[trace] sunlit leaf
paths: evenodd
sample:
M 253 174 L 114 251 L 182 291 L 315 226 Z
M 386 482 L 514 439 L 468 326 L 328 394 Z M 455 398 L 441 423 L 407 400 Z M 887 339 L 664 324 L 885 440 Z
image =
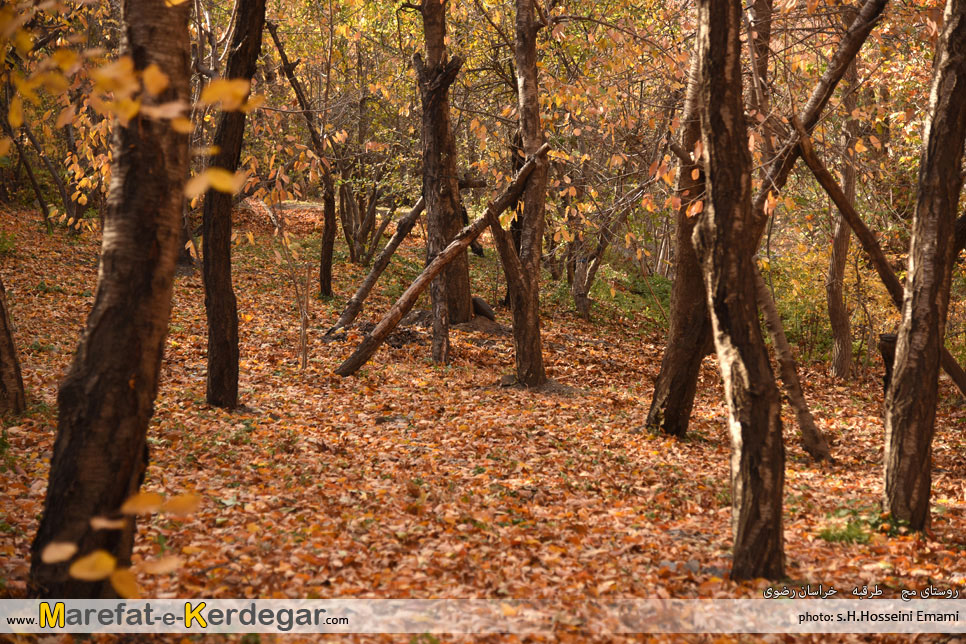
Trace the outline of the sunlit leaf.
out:
M 97 550 L 87 555 L 76 560 L 69 568 L 69 575 L 74 578 L 84 581 L 98 581 L 109 577 L 116 567 L 116 558 L 106 551 L 102 550 Z

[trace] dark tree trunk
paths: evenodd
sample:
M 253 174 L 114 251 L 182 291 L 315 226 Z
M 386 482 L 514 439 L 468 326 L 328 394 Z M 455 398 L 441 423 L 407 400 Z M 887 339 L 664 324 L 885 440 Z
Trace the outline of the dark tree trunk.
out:
M 676 264 L 671 296 L 669 332 L 646 423 L 649 428 L 680 437 L 686 434 L 696 390 L 700 365 L 703 359 L 712 349 L 711 326 L 700 265 L 692 243 L 693 230 L 697 218 L 688 215 L 693 203 L 704 198 L 704 174 L 700 159 L 693 159 L 694 148 L 701 136 L 699 59 L 696 54 L 692 60 L 682 118 L 682 131 L 679 146 L 693 161 L 680 164 L 675 194 L 680 200 L 676 218 L 675 254 Z
M 102 598 L 115 596 L 109 581 L 81 581 L 68 577 L 69 562 L 45 564 L 40 555 L 51 542 L 72 542 L 78 546 L 78 558 L 102 548 L 116 557 L 121 567 L 129 564 L 135 530 L 132 518 L 122 530 L 91 530 L 90 519 L 96 516 L 116 516 L 124 500 L 139 490 L 147 462 L 146 431 L 153 409 L 170 309 L 173 278 L 179 241 L 183 187 L 188 169 L 188 137 L 173 130 L 168 122 L 137 116 L 126 126 L 116 125 L 111 187 L 105 214 L 99 278 L 95 301 L 74 360 L 58 395 L 59 417 L 43 514 L 31 551 L 30 593 L 34 596 L 65 598 Z M 170 86 L 156 99 L 145 96 L 143 100 L 156 104 L 190 101 L 188 81 L 190 60 L 188 32 L 189 4 L 168 5 L 164 0 L 125 0 L 125 54 L 132 56 L 138 72 L 155 63 L 169 76 Z
M 886 506 L 894 518 L 908 522 L 911 528 L 918 530 L 928 527 L 931 478 L 931 441 L 934 434 L 941 350 L 943 346 L 950 288 L 956 213 L 963 180 L 961 169 L 966 123 L 966 0 L 948 0 L 944 16 L 944 25 L 934 68 L 930 107 L 920 164 L 918 196 L 914 219 L 908 269 L 892 379 L 886 394 L 885 496 Z
M 20 414 L 26 409 L 25 395 L 19 360 L 13 334 L 13 330 L 8 311 L 5 291 L 2 281 L 0 281 L 0 415 L 9 413 Z
M 698 45 L 701 53 L 702 125 L 709 203 L 695 227 L 694 243 L 702 265 L 719 364 L 725 387 L 733 452 L 731 463 L 734 544 L 731 577 L 736 580 L 759 578 L 779 579 L 785 574 L 781 512 L 784 474 L 784 453 L 779 394 L 767 355 L 756 308 L 753 256 L 757 241 L 746 233 L 752 221 L 751 194 L 751 163 L 743 115 L 740 43 L 740 4 L 724 0 L 699 0 Z
M 231 409 L 238 405 L 238 379 L 239 361 L 237 304 L 231 281 L 231 217 L 232 195 L 211 189 L 206 194 L 203 212 L 203 271 L 208 334 L 206 399 L 210 405 Z M 260 53 L 265 13 L 265 0 L 238 0 L 236 8 L 236 24 L 230 44 L 226 72 L 228 78 L 250 80 L 254 74 L 258 57 Z M 211 164 L 234 173 L 238 169 L 245 128 L 245 113 L 238 110 L 222 113 L 213 139 L 213 146 L 219 149 Z
M 324 219 L 320 263 L 320 297 L 332 297 L 332 261 L 334 244 L 337 231 L 335 199 L 335 187 L 328 162 L 325 157 L 325 146 L 313 111 L 303 87 L 294 72 L 299 61 L 293 63 L 289 61 L 277 32 L 277 25 L 267 20 L 265 24 L 275 45 L 282 63 L 282 68 L 293 90 L 307 125 L 315 154 L 319 158 L 323 188 L 323 215 Z
M 831 374 L 838 379 L 848 379 L 851 371 L 852 355 L 852 340 L 849 315 L 844 296 L 844 280 L 851 235 L 851 229 L 841 214 L 836 219 L 826 284 L 827 306 L 833 341 L 831 367 Z M 848 116 L 845 123 L 844 147 L 846 151 L 842 169 L 844 192 L 849 201 L 854 204 L 856 191 L 855 144 L 858 139 L 858 121 L 851 116 L 857 105 L 857 77 L 856 64 L 854 60 L 849 66 L 845 76 L 843 105 Z M 842 17 L 848 24 L 855 18 L 855 9 L 848 7 Z
M 422 130 L 423 194 L 426 203 L 427 243 L 427 261 L 431 261 L 461 230 L 461 209 L 457 170 L 457 153 L 450 119 L 449 90 L 464 61 L 457 56 L 449 58 L 445 47 L 447 2 L 425 0 L 421 6 L 425 43 L 425 59 L 419 53 L 413 58 L 417 73 L 422 111 Z M 435 294 L 446 296 L 449 323 L 468 322 L 473 317 L 467 256 L 465 252 L 448 264 L 439 279 L 445 281 L 445 288 L 432 289 Z M 434 333 L 442 333 L 445 326 L 437 323 L 434 327 Z M 434 347 L 446 344 L 434 342 Z

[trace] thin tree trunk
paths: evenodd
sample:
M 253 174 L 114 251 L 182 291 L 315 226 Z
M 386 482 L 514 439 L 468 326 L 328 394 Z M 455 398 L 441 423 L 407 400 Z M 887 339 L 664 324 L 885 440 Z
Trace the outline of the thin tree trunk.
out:
M 797 365 L 783 328 L 782 322 L 771 292 L 755 265 L 754 270 L 757 301 L 774 346 L 780 368 L 781 379 L 787 396 L 795 411 L 802 438 L 801 443 L 804 450 L 817 461 L 831 459 L 828 444 L 824 436 L 816 426 L 804 395 L 798 374 Z
M 784 462 L 780 400 L 759 325 L 754 281 L 746 278 L 754 272 L 755 239 L 746 234 L 752 219 L 751 196 L 751 163 L 743 114 L 740 33 L 740 3 L 713 0 L 699 0 L 698 43 L 701 54 L 702 102 L 705 107 L 701 114 L 709 203 L 694 229 L 694 243 L 702 264 L 719 365 L 725 387 L 733 449 L 731 471 L 734 544 L 731 577 L 736 580 L 759 578 L 779 579 L 784 576 L 782 505 Z
M 281 59 L 283 72 L 289 81 L 304 117 L 316 155 L 319 159 L 321 168 L 323 188 L 323 215 L 324 219 L 320 263 L 320 297 L 332 297 L 332 261 L 335 238 L 337 233 L 335 198 L 335 187 L 328 162 L 325 157 L 324 142 L 316 122 L 315 116 L 302 85 L 295 75 L 295 68 L 298 61 L 290 63 L 277 32 L 277 27 L 272 21 L 266 21 L 265 25 L 271 36 Z M 328 85 L 325 97 L 328 101 Z
M 124 500 L 139 490 L 147 463 L 146 433 L 158 387 L 158 378 L 170 311 L 173 279 L 179 241 L 183 187 L 188 169 L 188 137 L 172 129 L 169 121 L 154 120 L 139 114 L 126 126 L 116 125 L 111 187 L 105 214 L 99 276 L 95 302 L 73 362 L 58 395 L 59 419 L 42 519 L 31 549 L 30 595 L 41 597 L 74 598 L 109 598 L 116 594 L 108 580 L 84 581 L 68 577 L 69 562 L 44 564 L 41 554 L 51 542 L 70 542 L 78 545 L 78 558 L 101 548 L 116 557 L 119 566 L 129 565 L 135 530 L 133 518 L 128 518 L 123 530 L 92 530 L 90 520 L 97 516 L 116 516 Z M 189 4 L 170 5 L 163 0 L 126 0 L 124 7 L 125 54 L 132 56 L 138 73 L 153 63 L 165 71 L 171 83 L 158 98 L 143 97 L 148 103 L 189 102 Z
M 232 194 L 211 189 L 206 194 L 203 212 L 203 270 L 208 337 L 206 401 L 211 405 L 231 409 L 238 405 L 238 382 L 239 360 L 237 303 L 232 287 L 231 270 L 231 218 Z M 226 73 L 228 78 L 251 81 L 260 52 L 265 14 L 265 0 L 237 0 L 236 21 L 229 47 Z M 244 136 L 246 115 L 242 110 L 221 113 L 212 145 L 219 150 L 212 160 L 212 166 L 222 168 L 234 173 L 238 168 Z
M 0 415 L 7 414 L 19 414 L 26 410 L 25 392 L 18 355 L 13 334 L 13 328 L 9 316 L 4 285 L 0 279 Z
M 397 224 L 396 232 L 376 259 L 368 275 L 347 303 L 337 322 L 327 331 L 326 335 L 330 335 L 346 327 L 353 322 L 361 310 L 366 299 L 379 278 L 389 264 L 392 256 L 405 237 L 409 234 L 424 209 L 425 201 L 421 196 L 416 204 Z
M 831 372 L 833 377 L 846 380 L 850 377 L 852 358 L 852 340 L 849 315 L 844 296 L 844 281 L 852 229 L 840 214 L 836 221 L 826 283 L 827 306 L 833 342 L 831 361 Z M 846 151 L 842 168 L 844 193 L 854 206 L 856 189 L 855 144 L 858 139 L 858 122 L 852 115 L 857 106 L 857 78 L 856 63 L 854 59 L 849 66 L 845 76 L 843 105 L 848 116 L 845 123 L 844 147 Z M 855 10 L 847 6 L 842 18 L 849 24 L 854 18 Z
M 461 231 L 448 246 L 433 259 L 394 304 L 373 330 L 363 340 L 353 354 L 342 363 L 334 372 L 339 375 L 345 377 L 353 374 L 367 362 L 400 321 L 411 309 L 420 295 L 447 265 L 467 249 L 472 241 L 478 237 L 487 227 L 499 228 L 498 221 L 500 214 L 513 204 L 522 192 L 529 176 L 536 164 L 536 160 L 546 155 L 550 147 L 545 144 L 523 166 L 510 184 L 498 198 L 489 204 L 483 215 Z
M 21 129 L 26 136 L 50 175 L 52 180 L 57 188 L 64 206 L 64 210 L 68 218 L 81 219 L 75 205 L 67 191 L 64 181 L 27 124 L 25 122 Z
M 913 530 L 928 528 L 931 479 L 931 443 L 935 430 L 935 418 L 938 395 L 938 372 L 947 316 L 953 258 L 955 220 L 963 177 L 961 173 L 966 123 L 966 0 L 947 0 L 943 30 L 935 61 L 930 106 L 920 163 L 918 196 L 914 219 L 908 269 L 892 379 L 886 394 L 885 505 L 895 519 L 906 521 Z
M 796 117 L 793 121 L 800 134 L 800 143 L 802 157 L 820 184 L 845 217 L 870 260 L 891 297 L 895 306 L 902 312 L 904 293 L 903 287 L 891 267 L 874 234 L 864 223 L 830 173 L 816 156 L 809 137 Z M 966 395 L 966 373 L 946 348 L 941 346 L 941 365 L 963 394 Z

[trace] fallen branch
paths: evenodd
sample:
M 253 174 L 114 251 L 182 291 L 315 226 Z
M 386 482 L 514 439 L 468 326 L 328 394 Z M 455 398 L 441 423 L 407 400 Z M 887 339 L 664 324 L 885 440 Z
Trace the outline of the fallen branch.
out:
M 509 207 L 514 204 L 524 188 L 527 180 L 535 165 L 537 158 L 545 155 L 549 150 L 549 145 L 545 144 L 524 163 L 510 184 L 497 199 L 491 202 L 482 216 L 463 229 L 427 266 L 393 305 L 379 323 L 362 341 L 356 351 L 335 370 L 336 374 L 345 377 L 353 374 L 367 362 L 401 320 L 412 308 L 420 295 L 445 266 L 462 252 Z
M 799 119 L 793 117 L 792 122 L 799 134 L 799 145 L 802 157 L 816 178 L 825 190 L 853 231 L 871 261 L 897 308 L 902 311 L 904 293 L 903 286 L 889 264 L 873 233 L 864 223 L 834 178 L 815 154 L 809 137 Z M 966 396 L 966 373 L 944 346 L 941 355 L 942 367 L 955 383 L 961 392 Z

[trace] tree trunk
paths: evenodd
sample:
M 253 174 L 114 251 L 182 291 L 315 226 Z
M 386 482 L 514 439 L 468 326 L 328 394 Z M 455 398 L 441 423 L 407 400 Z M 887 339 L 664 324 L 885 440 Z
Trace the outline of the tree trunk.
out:
M 541 386 L 547 381 L 543 359 L 540 326 L 539 295 L 540 263 L 542 255 L 546 197 L 549 165 L 543 157 L 535 155 L 544 146 L 544 137 L 540 116 L 536 37 L 538 31 L 543 25 L 536 20 L 534 0 L 516 0 L 516 11 L 514 51 L 516 67 L 522 149 L 525 155 L 536 160 L 521 196 L 523 206 L 522 213 L 517 213 L 519 240 L 508 246 L 503 235 L 497 233 L 497 244 L 507 279 L 512 315 L 512 323 L 515 351 L 516 380 L 519 384 L 529 387 Z M 499 222 L 494 219 L 494 228 L 500 228 Z
M 322 172 L 323 192 L 323 229 L 321 243 L 321 252 L 319 274 L 320 297 L 333 297 L 332 280 L 332 270 L 334 247 L 337 231 L 337 226 L 335 214 L 335 191 L 333 179 L 329 172 Z
M 934 68 L 930 106 L 920 163 L 918 196 L 914 219 L 908 271 L 892 379 L 886 394 L 885 496 L 886 506 L 895 519 L 906 521 L 915 531 L 928 527 L 931 478 L 931 441 L 934 434 L 939 370 L 949 299 L 956 213 L 963 180 L 961 168 L 966 127 L 966 15 L 966 0 L 948 0 L 944 15 L 944 25 Z
M 831 373 L 833 377 L 846 380 L 850 377 L 852 358 L 852 341 L 849 315 L 844 296 L 844 277 L 847 264 L 851 233 L 851 229 L 840 213 L 836 220 L 826 285 L 827 306 L 833 341 L 831 361 Z M 844 147 L 846 151 L 842 169 L 844 193 L 854 206 L 856 189 L 855 144 L 858 139 L 858 121 L 851 116 L 857 105 L 857 77 L 856 64 L 854 59 L 849 66 L 845 76 L 843 105 L 848 116 L 845 123 Z M 854 8 L 847 7 L 842 19 L 849 23 L 856 17 Z
M 754 273 L 757 301 L 773 343 L 780 367 L 781 378 L 787 396 L 795 411 L 802 438 L 801 443 L 804 450 L 817 461 L 830 459 L 831 455 L 825 437 L 818 429 L 805 399 L 792 351 L 785 334 L 780 316 L 770 290 L 755 265 Z
M 699 0 L 698 45 L 701 53 L 702 101 L 705 107 L 701 114 L 709 203 L 695 227 L 694 244 L 701 261 L 719 364 L 725 387 L 733 452 L 731 466 L 734 540 L 732 580 L 784 577 L 784 559 L 781 509 L 784 477 L 784 452 L 779 395 L 769 363 L 758 319 L 754 281 L 746 278 L 755 271 L 753 256 L 757 241 L 746 233 L 752 221 L 751 194 L 751 162 L 743 115 L 740 39 L 740 4 L 718 0 Z
M 7 414 L 19 414 L 26 410 L 25 394 L 20 365 L 13 334 L 13 330 L 8 311 L 4 286 L 0 279 L 0 415 Z
M 93 308 L 73 362 L 58 395 L 59 417 L 43 514 L 31 551 L 30 593 L 34 596 L 65 598 L 105 598 L 115 596 L 109 580 L 83 581 L 68 577 L 69 562 L 46 564 L 40 556 L 50 542 L 70 542 L 78 545 L 78 558 L 101 548 L 117 558 L 119 566 L 129 565 L 135 530 L 133 518 L 129 517 L 123 530 L 92 530 L 89 520 L 97 516 L 116 516 L 124 500 L 139 490 L 147 462 L 146 433 L 158 387 L 158 380 L 171 303 L 172 284 L 179 241 L 183 186 L 188 170 L 188 137 L 173 130 L 169 123 L 137 115 L 126 127 L 116 124 L 111 185 L 105 216 L 98 285 Z M 125 0 L 125 53 L 132 56 L 137 72 L 154 63 L 171 79 L 168 87 L 158 98 L 142 97 L 145 102 L 158 105 L 174 101 L 189 103 L 189 4 L 168 5 L 164 0 Z
M 203 212 L 203 271 L 208 334 L 206 399 L 210 405 L 230 409 L 238 406 L 238 379 L 239 361 L 237 304 L 231 281 L 231 218 L 232 194 L 211 189 L 206 194 Z M 236 27 L 232 33 L 226 70 L 227 78 L 251 81 L 260 52 L 265 12 L 265 0 L 238 0 L 236 8 Z M 212 160 L 212 166 L 223 168 L 233 173 L 238 169 L 245 128 L 245 113 L 238 110 L 221 113 L 212 144 L 218 151 Z
M 356 351 L 335 370 L 336 374 L 346 377 L 355 373 L 367 362 L 399 322 L 411 309 L 422 292 L 437 277 L 447 264 L 466 251 L 469 246 L 488 226 L 504 233 L 500 236 L 507 244 L 505 231 L 500 228 L 498 219 L 501 213 L 513 204 L 523 190 L 529 176 L 536 164 L 536 160 L 545 156 L 550 147 L 545 144 L 523 166 L 510 184 L 497 199 L 489 204 L 483 216 L 461 230 L 451 243 L 433 259 L 394 304 L 373 330 L 363 339 Z
M 712 349 L 711 326 L 700 265 L 691 240 L 697 218 L 688 215 L 693 202 L 704 198 L 704 172 L 699 158 L 687 163 L 682 162 L 679 168 L 675 193 L 681 202 L 677 210 L 675 244 L 676 272 L 671 294 L 670 322 L 666 346 L 646 422 L 647 427 L 673 436 L 684 437 L 688 426 L 696 390 L 700 365 L 703 359 Z M 682 119 L 680 146 L 690 158 L 701 135 L 699 58 L 695 55 L 692 61 Z
M 422 112 L 422 146 L 423 196 L 426 202 L 427 246 L 427 262 L 441 252 L 460 230 L 461 209 L 457 170 L 457 153 L 450 120 L 449 89 L 464 62 L 457 55 L 449 59 L 445 44 L 447 2 L 426 1 L 421 4 L 421 10 L 426 48 L 425 59 L 418 53 L 413 59 L 417 74 Z M 468 322 L 473 317 L 467 256 L 464 252 L 447 267 L 440 278 L 446 282 L 445 289 L 434 289 L 437 294 L 446 293 L 449 323 Z M 435 324 L 434 328 L 443 329 L 445 325 Z

